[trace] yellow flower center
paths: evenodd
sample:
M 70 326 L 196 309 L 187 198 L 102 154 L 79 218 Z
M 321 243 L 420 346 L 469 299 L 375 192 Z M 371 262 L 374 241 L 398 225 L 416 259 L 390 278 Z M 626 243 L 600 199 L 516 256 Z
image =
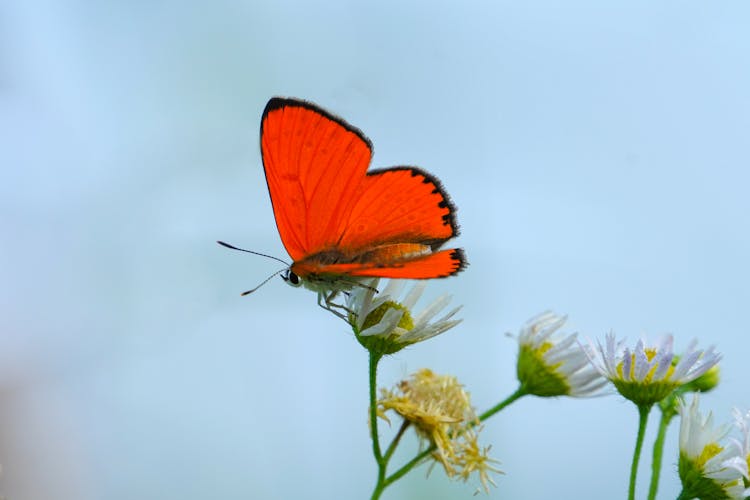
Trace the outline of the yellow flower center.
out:
M 540 356 L 544 354 L 550 349 L 554 346 L 551 342 L 545 342 L 542 344 L 536 349 Z
M 404 312 L 397 326 L 398 327 L 408 331 L 414 329 L 414 324 L 413 319 L 408 308 L 397 302 L 393 301 L 387 301 L 368 314 L 362 327 L 362 331 L 379 323 L 383 318 L 389 309 L 396 309 Z
M 704 447 L 701 453 L 696 460 L 696 464 L 699 468 L 703 469 L 706 462 L 719 453 L 724 449 L 716 443 L 710 443 Z
M 520 345 L 517 363 L 517 377 L 526 392 L 542 397 L 562 396 L 570 394 L 571 388 L 564 375 L 557 372 L 563 362 L 549 364 L 544 358 L 544 353 L 553 347 L 552 343 L 546 342 L 535 348 L 527 344 Z
M 381 354 L 392 354 L 404 348 L 410 342 L 405 342 L 400 338 L 404 331 L 410 331 L 414 329 L 414 321 L 412 316 L 410 310 L 400 303 L 393 301 L 386 301 L 368 314 L 360 331 L 356 326 L 356 322 L 350 317 L 350 323 L 354 329 L 355 335 L 359 343 L 369 351 Z M 377 335 L 361 336 L 360 332 L 379 324 L 390 309 L 395 309 L 402 312 L 401 318 L 392 331 L 387 331 Z

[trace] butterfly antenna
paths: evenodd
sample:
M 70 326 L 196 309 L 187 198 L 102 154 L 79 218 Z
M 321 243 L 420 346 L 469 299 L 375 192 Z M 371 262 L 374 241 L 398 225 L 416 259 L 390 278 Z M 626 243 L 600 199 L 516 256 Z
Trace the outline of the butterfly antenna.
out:
M 285 261 L 274 256 L 269 255 L 241 248 L 236 247 L 232 245 L 222 241 L 217 241 L 217 243 L 221 245 L 230 249 L 244 252 L 264 257 L 272 259 L 282 263 L 287 266 L 291 265 Z M 268 278 L 269 280 L 273 276 L 279 273 L 275 273 L 275 274 Z M 246 292 L 244 295 L 251 292 Z
M 252 289 L 241 293 L 241 296 L 245 296 L 250 294 L 254 292 L 260 288 L 264 285 L 274 277 L 283 272 L 288 268 L 284 268 L 272 274 L 263 281 L 258 285 Z M 250 252 L 253 253 L 255 252 Z

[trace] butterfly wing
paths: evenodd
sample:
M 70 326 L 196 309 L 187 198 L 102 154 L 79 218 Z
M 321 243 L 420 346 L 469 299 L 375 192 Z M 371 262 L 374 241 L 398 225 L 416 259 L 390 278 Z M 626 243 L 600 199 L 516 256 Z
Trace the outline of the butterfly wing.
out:
M 317 251 L 337 245 L 342 223 L 348 216 L 357 191 L 364 178 L 372 155 L 372 145 L 362 132 L 310 103 L 294 99 L 272 98 L 266 106 L 261 123 L 261 150 L 266 178 L 278 230 L 283 243 L 292 260 L 297 261 Z
M 340 224 L 341 246 L 353 249 L 366 249 L 376 244 L 398 242 L 410 242 L 428 245 L 433 249 L 440 247 L 444 242 L 458 234 L 458 229 L 454 214 L 455 210 L 440 182 L 430 174 L 416 167 L 392 167 L 394 168 L 370 171 L 356 194 L 354 205 L 347 219 Z
M 326 275 L 376 276 L 399 278 L 431 278 L 452 275 L 464 267 L 465 260 L 460 249 L 432 253 L 457 232 L 453 205 L 437 179 L 416 167 L 398 167 L 367 172 L 372 153 L 371 143 L 358 129 L 308 102 L 291 99 L 272 98 L 264 111 L 261 128 L 261 151 L 276 221 L 283 244 L 294 261 L 293 271 L 301 276 Z

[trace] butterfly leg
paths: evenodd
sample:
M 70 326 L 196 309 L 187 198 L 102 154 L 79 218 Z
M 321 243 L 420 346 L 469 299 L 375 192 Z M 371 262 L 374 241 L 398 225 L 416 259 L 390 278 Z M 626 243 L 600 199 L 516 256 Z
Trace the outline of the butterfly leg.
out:
M 317 302 L 320 307 L 334 314 L 345 321 L 349 323 L 349 315 L 354 314 L 353 312 L 344 305 L 333 302 L 334 298 L 338 295 L 339 291 L 335 290 L 332 290 L 328 292 L 319 292 Z

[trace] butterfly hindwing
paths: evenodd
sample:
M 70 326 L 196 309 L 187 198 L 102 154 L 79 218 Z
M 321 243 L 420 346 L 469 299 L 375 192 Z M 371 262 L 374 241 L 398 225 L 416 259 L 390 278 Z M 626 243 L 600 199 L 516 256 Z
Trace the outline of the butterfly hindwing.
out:
M 407 279 L 426 279 L 446 277 L 461 271 L 466 265 L 465 256 L 462 249 L 450 249 L 427 253 L 418 257 L 402 258 L 394 257 L 389 260 L 377 260 L 361 262 L 328 264 L 322 265 L 314 259 L 310 261 L 304 260 L 293 265 L 293 271 L 301 275 L 344 275 L 360 277 L 381 277 Z

